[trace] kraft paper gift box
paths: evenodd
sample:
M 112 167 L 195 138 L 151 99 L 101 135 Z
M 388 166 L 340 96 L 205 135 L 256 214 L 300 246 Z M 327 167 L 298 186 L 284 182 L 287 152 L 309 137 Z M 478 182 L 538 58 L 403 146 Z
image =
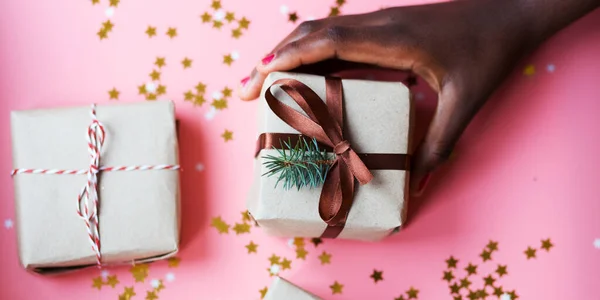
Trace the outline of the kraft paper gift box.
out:
M 412 122 L 412 105 L 408 88 L 399 82 L 378 82 L 362 80 L 344 80 L 342 81 L 343 99 L 343 134 L 356 153 L 371 154 L 392 154 L 405 160 L 405 169 L 370 169 L 373 178 L 368 184 L 356 185 L 352 205 L 347 216 L 347 220 L 338 238 L 371 241 L 379 240 L 398 230 L 405 223 L 408 192 L 409 174 L 408 170 Z M 329 237 L 323 234 L 328 226 L 319 214 L 320 188 L 285 189 L 281 183 L 277 184 L 278 176 L 262 176 L 269 171 L 264 164 L 266 155 L 278 156 L 277 149 L 261 149 L 257 146 L 257 154 L 254 160 L 254 182 L 247 200 L 247 205 L 249 212 L 256 222 L 270 235 L 285 237 Z M 300 133 L 275 114 L 266 101 L 265 93 L 271 85 L 274 98 L 306 116 L 297 103 L 274 82 L 283 79 L 292 79 L 302 82 L 316 93 L 322 101 L 326 102 L 326 78 L 319 76 L 289 73 L 272 73 L 267 78 L 262 90 L 259 106 L 259 145 L 263 135 L 270 133 L 296 134 Z
M 264 300 L 321 300 L 317 296 L 313 295 L 288 281 L 280 277 L 276 277 L 269 288 L 265 296 Z
M 172 102 L 157 101 L 142 103 L 100 106 L 96 108 L 97 120 L 103 124 L 105 138 L 100 155 L 99 167 L 146 167 L 152 170 L 112 171 L 99 171 L 97 178 L 99 239 L 102 265 L 153 261 L 171 256 L 178 252 L 179 236 L 179 186 L 178 153 L 174 106 Z M 58 272 L 97 264 L 97 256 L 84 219 L 77 212 L 77 199 L 88 180 L 87 174 L 48 174 L 55 170 L 87 171 L 92 163 L 86 139 L 93 119 L 90 106 L 80 107 L 22 111 L 14 111 L 11 115 L 14 168 L 25 172 L 13 174 L 19 254 L 21 264 L 27 269 L 39 272 Z M 31 174 L 28 169 L 46 170 L 46 174 Z M 87 216 L 92 216 L 93 206 L 88 206 Z M 81 209 L 86 204 L 83 197 Z

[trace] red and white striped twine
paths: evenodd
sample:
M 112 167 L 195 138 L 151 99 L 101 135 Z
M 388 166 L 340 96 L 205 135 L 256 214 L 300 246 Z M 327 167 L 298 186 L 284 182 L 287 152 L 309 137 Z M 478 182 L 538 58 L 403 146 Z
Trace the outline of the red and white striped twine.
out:
M 88 128 L 86 138 L 88 145 L 88 151 L 90 155 L 90 161 L 88 169 L 76 170 L 44 169 L 16 169 L 11 171 L 11 177 L 20 174 L 40 174 L 69 175 L 87 175 L 87 181 L 85 186 L 81 190 L 77 198 L 77 214 L 84 220 L 92 248 L 96 256 L 98 266 L 102 266 L 102 257 L 100 249 L 99 223 L 98 220 L 98 204 L 99 200 L 98 196 L 97 185 L 98 180 L 97 176 L 100 171 L 108 172 L 115 171 L 132 171 L 155 170 L 180 170 L 180 165 L 152 165 L 101 167 L 100 165 L 102 149 L 106 133 L 103 124 L 96 118 L 96 105 L 92 103 L 91 110 L 91 114 L 92 122 Z

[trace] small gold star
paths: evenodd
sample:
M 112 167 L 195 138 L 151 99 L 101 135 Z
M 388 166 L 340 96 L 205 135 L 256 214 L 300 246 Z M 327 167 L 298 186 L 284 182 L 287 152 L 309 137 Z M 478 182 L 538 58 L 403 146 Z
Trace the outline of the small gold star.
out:
M 118 99 L 120 92 L 114 88 L 108 92 L 109 94 L 110 100 L 118 100 Z
M 261 294 L 261 298 L 262 300 L 265 296 L 268 290 L 268 288 L 266 287 L 262 288 L 264 289 L 259 290 L 259 293 Z
M 399 296 L 393 299 L 396 300 L 405 300 L 404 296 L 402 295 Z
M 130 271 L 135 279 L 135 282 L 144 282 L 148 275 L 148 266 L 144 264 L 140 264 L 140 265 L 131 266 Z
M 156 94 L 158 95 L 162 95 L 166 93 L 166 86 L 159 84 L 156 90 Z
M 121 283 L 118 280 L 116 275 L 112 275 L 107 277 L 107 281 L 106 284 L 112 287 L 113 289 L 117 284 Z
M 419 290 L 414 289 L 414 287 L 411 287 L 406 293 L 408 297 L 408 299 L 417 299 L 418 297 Z
M 486 247 L 491 251 L 489 252 L 497 251 L 498 249 L 498 242 L 492 241 L 490 239 L 490 241 L 487 245 Z
M 457 266 L 458 260 L 456 260 L 452 255 L 447 261 L 446 259 L 447 267 L 448 269 L 452 268 L 456 268 Z
M 99 277 L 94 278 L 92 279 L 93 281 L 92 287 L 97 289 L 99 290 L 101 289 L 103 284 L 104 284 L 103 279 L 103 278 L 99 276 Z
M 212 105 L 215 109 L 219 110 L 223 110 L 223 109 L 227 108 L 227 100 L 223 99 L 219 99 L 221 100 L 213 100 Z
M 226 235 L 229 231 L 229 229 L 230 225 L 226 224 L 221 218 L 220 216 L 216 217 L 215 217 L 212 219 L 211 226 L 215 227 L 218 231 L 221 234 L 225 233 Z
M 153 93 L 150 93 L 146 95 L 146 100 L 151 100 L 149 101 L 155 100 L 157 99 L 157 95 Z
M 295 237 L 293 243 L 297 248 L 299 247 L 301 248 L 305 246 L 305 242 L 303 238 L 301 237 Z
M 342 291 L 344 286 L 336 281 L 335 281 L 333 285 L 330 286 L 331 291 L 332 289 L 332 294 L 342 294 Z
M 164 57 L 157 57 L 154 64 L 159 68 L 160 68 L 166 65 L 166 62 Z
M 161 73 L 155 70 L 153 70 L 149 75 L 152 80 L 155 81 L 161 80 L 160 79 L 160 77 Z
M 249 244 L 245 246 L 247 248 L 248 254 L 253 253 L 257 253 L 257 249 L 258 245 L 254 243 L 251 240 Z
M 250 228 L 251 228 L 250 224 L 246 223 L 236 223 L 233 229 L 236 233 L 236 235 L 242 234 L 245 233 L 250 233 Z
M 289 13 L 288 15 L 288 19 L 289 21 L 294 23 L 298 20 L 298 16 L 296 12 L 292 12 L 294 13 Z
M 444 271 L 443 281 L 444 280 L 445 280 L 449 282 L 453 280 L 455 278 L 452 272 L 453 271 Z
M 469 292 L 467 296 L 470 300 L 475 300 L 479 298 L 477 292 L 475 291 L 470 291 L 469 289 Z
M 501 266 L 503 265 L 498 265 L 498 266 L 495 272 L 500 276 L 498 277 L 501 277 L 508 274 L 507 271 L 507 265 Z
M 114 24 L 109 20 L 108 20 L 103 23 L 102 22 L 103 29 L 107 31 L 108 32 L 109 32 L 114 28 Z
M 168 259 L 168 265 L 170 268 L 174 268 L 179 266 L 181 259 L 177 257 L 172 257 Z
M 491 253 L 490 251 L 482 250 L 484 251 L 480 254 L 480 258 L 481 256 L 484 262 L 490 260 L 491 260 Z
M 155 291 L 147 291 L 147 294 L 145 299 L 148 300 L 153 300 L 158 299 L 158 296 L 157 296 Z
M 243 29 L 248 29 L 250 24 L 250 21 L 244 17 L 237 23 L 239 23 L 239 27 Z
M 340 13 L 339 8 L 337 7 L 331 7 L 330 11 L 329 16 L 330 17 L 338 16 Z
M 204 104 L 206 101 L 203 95 L 195 95 L 194 98 L 193 104 L 196 106 L 200 106 Z
M 312 238 L 311 241 L 314 245 L 316 247 L 320 244 L 322 243 L 322 239 L 320 238 Z
M 238 28 L 239 29 L 233 29 L 232 32 L 232 37 L 236 39 L 237 39 L 242 35 L 242 31 Z
M 131 298 L 132 297 L 125 294 L 119 294 L 118 296 L 118 300 L 130 300 Z
M 226 14 L 225 19 L 230 23 L 234 21 L 235 20 L 235 16 L 233 12 L 226 12 Z
M 523 71 L 523 74 L 527 76 L 531 76 L 535 74 L 536 72 L 535 66 L 533 65 L 527 65 Z
M 515 290 L 512 291 L 507 293 L 510 295 L 510 299 L 513 300 L 517 299 L 518 297 L 518 296 L 515 291 Z
M 156 35 L 156 27 L 148 26 L 146 31 L 144 32 L 149 36 L 147 37 L 151 38 Z
M 91 0 L 92 5 L 98 4 L 100 0 Z
M 298 259 L 301 259 L 305 260 L 308 253 L 304 248 L 300 248 L 300 247 L 296 249 L 296 254 Z
M 201 18 L 203 23 L 207 23 L 211 21 L 212 20 L 212 16 L 207 12 L 205 12 L 205 13 L 201 15 Z
M 467 279 L 469 278 L 464 278 L 460 280 L 460 286 L 464 288 L 468 288 L 471 284 L 471 282 Z
M 190 68 L 192 64 L 192 60 L 186 57 L 182 60 L 181 64 L 182 63 L 184 69 Z
M 159 292 L 165 288 L 165 287 L 162 280 L 157 281 L 159 282 L 158 286 L 155 288 L 153 289 L 157 292 Z
M 220 136 L 225 140 L 223 141 L 227 142 L 233 139 L 233 132 L 229 131 L 230 130 L 225 130 L 223 134 Z
M 223 63 L 229 66 L 231 66 L 231 65 L 233 61 L 233 59 L 231 55 L 229 54 L 223 56 Z
M 130 287 L 125 287 L 124 290 L 124 295 L 128 295 L 126 296 L 132 297 L 136 295 L 136 293 L 134 291 L 134 287 L 132 286 Z
M 195 86 L 195 88 L 198 94 L 199 93 L 205 93 L 206 85 L 200 82 Z
M 469 263 L 467 267 L 466 266 L 465 271 L 467 271 L 468 275 L 472 275 L 477 273 L 477 266 L 470 263 Z
M 550 251 L 550 250 L 554 245 L 552 244 L 550 239 L 549 238 L 545 240 L 541 240 L 542 246 L 540 247 L 548 252 Z
M 251 220 L 251 218 L 248 210 L 241 212 L 242 217 L 242 221 L 245 222 L 250 222 Z
M 107 38 L 107 31 L 103 28 L 104 29 L 100 29 L 97 33 L 98 37 L 99 35 L 100 40 L 102 40 L 106 38 Z
M 494 291 L 493 294 L 498 297 L 501 297 L 504 293 L 503 289 L 500 285 L 499 287 L 494 287 Z
M 495 283 L 496 279 L 492 277 L 491 273 L 490 275 L 487 275 L 489 276 L 483 278 L 484 282 L 485 282 L 485 286 L 489 286 L 488 285 L 493 287 L 494 283 Z
M 532 258 L 535 258 L 536 256 L 536 249 L 532 248 L 533 247 L 528 247 L 528 249 L 523 252 L 526 254 L 528 260 Z
M 186 101 L 190 101 L 194 100 L 194 94 L 190 91 L 188 91 L 184 93 L 184 100 Z
M 172 39 L 177 36 L 177 29 L 172 27 L 169 27 L 166 33 L 171 39 Z
M 336 2 L 338 6 L 342 6 L 344 5 L 346 1 L 344 0 L 336 0 Z
M 224 98 L 227 98 L 232 96 L 232 91 L 233 93 L 232 89 L 231 89 L 226 86 L 221 92 L 222 93 Z
M 217 29 L 219 29 L 223 26 L 223 22 L 217 20 L 213 20 L 213 27 Z
M 212 1 L 211 7 L 215 10 L 218 10 L 223 7 L 222 6 L 220 0 L 216 0 Z
M 280 264 L 282 269 L 283 270 L 290 269 L 291 267 L 291 265 L 292 261 L 287 259 L 288 258 L 283 258 L 283 259 Z
M 147 93 L 145 84 L 141 84 L 143 85 L 138 86 L 138 94 L 143 95 L 145 95 Z
M 454 296 L 453 300 L 463 300 L 462 296 L 460 295 L 456 295 L 458 296 Z
M 117 7 L 120 1 L 121 0 L 110 0 L 109 3 L 110 1 L 110 6 L 115 7 Z
M 267 259 L 269 260 L 271 265 L 279 264 L 280 262 L 280 257 L 274 254 L 272 254 L 272 256 Z
M 455 294 L 460 292 L 460 289 L 463 287 L 459 286 L 456 282 L 454 283 L 452 284 L 454 285 L 449 286 L 449 287 L 451 291 L 451 293 Z
M 331 254 L 327 253 L 328 252 L 323 251 L 323 253 L 318 257 L 322 265 L 329 264 L 330 264 Z
M 377 271 L 375 268 L 370 276 L 374 281 L 374 283 L 376 283 L 383 280 L 383 271 Z

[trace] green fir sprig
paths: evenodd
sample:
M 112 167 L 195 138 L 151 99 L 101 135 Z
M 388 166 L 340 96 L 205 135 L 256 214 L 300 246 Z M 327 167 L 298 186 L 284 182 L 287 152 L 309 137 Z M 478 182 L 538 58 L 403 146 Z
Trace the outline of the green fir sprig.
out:
M 304 138 L 300 138 L 294 146 L 289 138 L 287 142 L 281 142 L 284 145 L 283 149 L 277 149 L 278 155 L 270 155 L 264 156 L 264 164 L 267 170 L 262 176 L 270 176 L 279 175 L 275 187 L 281 182 L 286 190 L 296 187 L 299 190 L 304 187 L 315 188 L 321 186 L 324 182 L 331 165 L 334 163 L 335 155 L 320 149 L 317 140 L 313 138 L 310 142 Z

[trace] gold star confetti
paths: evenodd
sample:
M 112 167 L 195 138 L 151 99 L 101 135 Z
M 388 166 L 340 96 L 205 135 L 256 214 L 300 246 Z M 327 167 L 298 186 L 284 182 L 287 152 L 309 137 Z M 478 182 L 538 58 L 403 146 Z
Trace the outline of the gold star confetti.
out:
M 268 290 L 268 288 L 266 287 L 262 288 L 264 289 L 259 290 L 259 293 L 261 294 L 261 298 L 262 300 L 265 296 Z
M 471 282 L 467 279 L 469 278 L 464 278 L 460 280 L 460 286 L 464 288 L 468 288 L 471 284 Z
M 134 292 L 134 287 L 132 286 L 130 287 L 125 287 L 124 290 L 124 295 L 129 296 L 127 297 L 132 297 L 136 295 L 135 290 Z
M 98 4 L 100 0 L 91 0 L 92 5 Z
M 405 300 L 404 296 L 402 295 L 399 296 L 393 299 L 396 300 Z
M 236 233 L 236 235 L 242 234 L 245 233 L 250 233 L 250 228 L 251 228 L 250 224 L 246 223 L 236 223 L 233 229 Z
M 201 15 L 201 18 L 203 23 L 207 23 L 211 21 L 212 20 L 212 16 L 207 12 L 205 12 L 205 13 Z
M 533 247 L 528 247 L 528 249 L 523 252 L 525 253 L 528 260 L 532 258 L 536 258 L 536 249 L 532 248 Z
M 198 94 L 199 93 L 205 93 L 206 85 L 201 82 L 199 82 L 195 87 L 195 88 Z
M 188 91 L 184 93 L 184 100 L 186 101 L 190 101 L 194 100 L 194 94 L 190 91 Z
M 450 286 L 449 287 L 451 291 L 451 293 L 455 294 L 460 292 L 460 289 L 463 287 L 459 286 L 456 282 L 454 283 Z
M 453 300 L 463 300 L 462 296 L 460 295 L 456 296 L 454 296 Z
M 245 222 L 250 222 L 251 220 L 251 218 L 248 210 L 241 212 L 242 217 L 242 221 Z
M 110 98 L 108 99 L 112 100 L 115 99 L 113 100 L 118 100 L 118 99 L 120 92 L 114 88 L 112 90 L 108 91 L 109 95 Z
M 498 249 L 498 242 L 492 241 L 490 239 L 490 241 L 487 245 L 486 247 L 488 248 L 490 252 L 497 251 Z
M 525 67 L 523 71 L 523 74 L 527 76 L 531 76 L 535 74 L 536 72 L 535 66 L 533 65 L 529 65 Z
M 144 282 L 148 275 L 148 265 L 144 264 L 137 264 L 139 265 L 135 265 L 130 268 L 130 271 L 135 279 L 135 282 Z
M 490 251 L 482 250 L 484 251 L 480 254 L 480 258 L 481 256 L 484 262 L 490 260 L 491 260 L 491 253 Z
M 233 12 L 226 12 L 226 14 L 225 19 L 230 23 L 234 21 L 235 20 L 235 16 Z
M 257 253 L 257 249 L 258 245 L 254 243 L 251 240 L 249 244 L 245 246 L 247 248 L 248 254 L 253 253 Z
M 119 294 L 118 296 L 118 300 L 130 300 L 131 298 L 132 297 L 125 294 Z
M 336 2 L 338 6 L 342 6 L 344 5 L 346 1 L 344 0 L 336 0 Z
M 344 286 L 336 281 L 330 287 L 331 291 L 332 289 L 332 294 L 342 294 L 342 291 Z
M 452 272 L 453 271 L 444 271 L 443 281 L 444 280 L 445 280 L 449 282 L 453 280 L 455 278 Z
M 155 70 L 153 70 L 149 75 L 152 80 L 155 81 L 161 80 L 160 79 L 160 77 L 161 73 Z
M 229 229 L 230 225 L 226 224 L 221 218 L 220 216 L 216 217 L 215 217 L 212 219 L 211 226 L 215 227 L 218 231 L 221 234 L 225 233 L 226 235 L 229 231 Z
M 305 260 L 308 253 L 304 248 L 300 247 L 296 249 L 296 255 L 298 259 L 302 259 Z
M 330 11 L 329 16 L 330 17 L 338 16 L 340 13 L 339 8 L 337 7 L 331 7 Z
M 414 287 L 411 287 L 406 293 L 408 297 L 408 299 L 417 299 L 418 297 L 419 290 L 414 289 Z
M 271 265 L 279 264 L 280 262 L 280 257 L 274 254 L 272 254 L 272 256 L 267 259 L 269 260 Z
M 331 254 L 327 253 L 328 252 L 323 251 L 323 253 L 318 257 L 322 265 L 329 264 L 330 264 Z
M 159 283 L 158 286 L 153 289 L 157 292 L 159 292 L 165 288 L 165 287 L 162 280 L 158 280 Z
M 157 99 L 157 95 L 153 93 L 150 93 L 146 95 L 146 100 L 148 100 L 152 101 Z
M 242 35 L 242 31 L 238 28 L 239 29 L 233 29 L 232 32 L 232 37 L 236 39 L 237 39 Z
M 489 275 L 488 276 L 483 278 L 484 282 L 485 282 L 485 286 L 489 286 L 488 285 L 493 287 L 496 280 L 491 274 Z
M 166 86 L 159 84 L 156 90 L 156 94 L 158 95 L 162 95 L 166 93 Z
M 477 273 L 477 265 L 472 265 L 474 264 L 469 263 L 467 267 L 466 266 L 465 271 L 467 271 L 468 275 L 472 275 Z
M 223 7 L 222 6 L 220 0 L 216 0 L 212 1 L 211 7 L 215 10 L 218 10 Z
M 456 268 L 457 266 L 458 260 L 456 260 L 452 255 L 447 261 L 446 259 L 447 267 L 448 269 L 452 268 Z
M 311 241 L 314 245 L 316 247 L 320 244 L 322 243 L 322 239 L 320 238 L 312 238 Z
M 219 29 L 223 26 L 223 22 L 217 20 L 213 20 L 213 27 L 217 29 Z
M 121 283 L 118 280 L 116 275 L 110 275 L 112 276 L 108 276 L 107 279 L 106 285 L 112 286 L 110 287 L 113 288 L 118 284 Z
M 225 130 L 223 134 L 220 136 L 225 140 L 223 141 L 227 142 L 233 139 L 233 132 L 229 131 L 230 130 Z
M 154 64 L 159 68 L 161 68 L 166 65 L 166 59 L 163 57 L 157 57 Z
M 146 31 L 144 32 L 149 36 L 147 37 L 151 38 L 156 35 L 156 27 L 148 26 Z
M 510 299 L 513 300 L 517 299 L 518 297 L 518 296 L 514 290 L 510 292 L 506 292 L 510 295 Z
M 478 295 L 476 291 L 473 291 L 469 290 L 469 292 L 467 296 L 470 300 L 474 300 L 479 299 Z
M 294 241 L 293 244 L 297 247 L 303 247 L 305 246 L 305 242 L 303 238 L 301 237 L 297 237 L 293 239 L 295 240 Z
M 232 96 L 232 91 L 233 93 L 232 89 L 231 89 L 226 86 L 221 92 L 222 93 L 224 98 L 227 98 Z
M 233 63 L 233 59 L 231 55 L 229 54 L 223 56 L 223 63 L 229 66 Z
M 117 7 L 120 1 L 121 0 L 110 0 L 109 3 L 110 1 L 110 6 L 115 7 Z
M 376 283 L 383 280 L 383 271 L 379 271 L 375 269 L 374 268 L 372 275 L 371 273 L 370 278 L 372 278 L 374 282 L 375 283 Z
M 141 84 L 143 85 L 138 86 L 138 93 L 141 95 L 145 95 L 147 93 L 146 89 L 145 84 Z
M 289 13 L 288 16 L 288 20 L 293 23 L 294 23 L 298 20 L 298 16 L 296 12 L 292 12 L 294 13 Z
M 182 63 L 184 69 L 190 68 L 192 64 L 192 60 L 186 57 L 182 60 L 181 64 Z
M 498 265 L 498 266 L 495 272 L 501 277 L 508 274 L 507 271 L 507 265 Z
M 167 260 L 168 261 L 168 265 L 170 268 L 174 268 L 179 266 L 181 259 L 178 257 L 172 257 Z
M 145 299 L 148 300 L 154 300 L 158 299 L 158 296 L 157 296 L 155 291 L 147 291 L 147 294 Z
M 109 32 L 113 29 L 114 25 L 110 20 L 108 20 L 103 23 L 102 22 L 103 29 L 107 31 L 108 32 Z
M 223 110 L 223 109 L 227 108 L 227 100 L 224 99 L 216 100 L 217 99 L 213 100 L 212 105 L 215 109 L 219 110 Z
M 104 29 L 100 29 L 97 33 L 98 37 L 99 35 L 100 40 L 102 40 L 106 38 L 107 38 L 107 31 L 103 28 Z
M 92 279 L 93 281 L 92 288 L 97 288 L 95 289 L 101 290 L 101 289 L 104 283 L 103 280 L 104 279 L 100 276 Z
M 498 297 L 501 297 L 504 293 L 503 289 L 500 285 L 499 287 L 494 287 L 494 291 L 493 294 Z
M 172 39 L 177 36 L 177 29 L 173 27 L 169 27 L 166 33 L 166 34 Z
M 248 29 L 250 24 L 250 21 L 244 17 L 237 23 L 239 23 L 239 27 L 243 29 Z
M 206 101 L 203 95 L 196 95 L 194 96 L 194 100 L 193 102 L 195 106 L 199 106 L 203 105 Z
M 550 239 L 549 238 L 545 240 L 541 240 L 542 246 L 540 247 L 548 252 L 550 251 L 550 250 L 554 245 L 552 244 Z
M 287 259 L 288 258 L 283 258 L 283 261 L 282 259 L 280 264 L 282 269 L 282 270 L 291 269 L 291 265 L 292 261 Z

